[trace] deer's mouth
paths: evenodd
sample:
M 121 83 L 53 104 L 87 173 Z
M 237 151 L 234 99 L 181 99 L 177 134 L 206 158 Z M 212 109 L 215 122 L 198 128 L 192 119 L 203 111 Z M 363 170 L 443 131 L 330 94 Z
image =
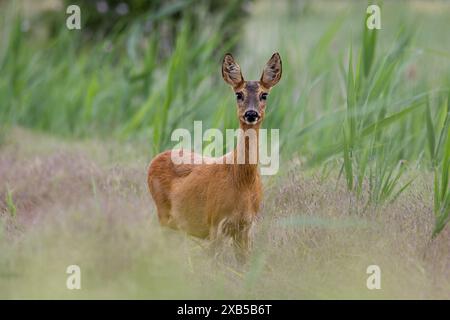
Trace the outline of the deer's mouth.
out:
M 258 123 L 260 118 L 259 117 L 255 120 L 251 121 L 249 121 L 245 119 L 243 119 L 243 122 L 248 125 L 254 125 Z

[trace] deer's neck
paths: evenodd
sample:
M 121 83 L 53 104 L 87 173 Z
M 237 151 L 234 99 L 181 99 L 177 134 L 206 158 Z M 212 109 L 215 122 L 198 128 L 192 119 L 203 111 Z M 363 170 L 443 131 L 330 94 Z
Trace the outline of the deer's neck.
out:
M 259 156 L 259 124 L 255 126 L 249 126 L 245 124 L 240 124 L 240 128 L 237 143 L 237 147 L 233 153 L 234 163 L 233 161 L 232 169 L 233 179 L 237 187 L 241 187 L 250 186 L 254 184 L 259 176 L 258 166 Z

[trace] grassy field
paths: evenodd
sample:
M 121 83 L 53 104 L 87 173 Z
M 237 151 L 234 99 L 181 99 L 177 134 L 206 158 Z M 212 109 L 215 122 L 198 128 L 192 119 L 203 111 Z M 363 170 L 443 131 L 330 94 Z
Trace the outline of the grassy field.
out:
M 266 182 L 266 199 L 256 234 L 254 251 L 248 267 L 237 266 L 231 253 L 226 250 L 218 260 L 208 252 L 208 243 L 160 227 L 145 184 L 146 157 L 135 156 L 133 161 L 123 162 L 123 145 L 101 145 L 94 141 L 73 143 L 21 130 L 13 130 L 0 153 L 0 179 L 9 181 L 17 211 L 15 217 L 2 216 L 2 240 L 0 246 L 0 292 L 2 298 L 209 298 L 268 298 L 304 299 L 317 298 L 449 298 L 450 277 L 449 270 L 450 253 L 449 230 L 445 230 L 435 241 L 429 241 L 434 222 L 432 204 L 432 178 L 422 174 L 394 203 L 358 214 L 353 211 L 361 210 L 364 204 L 348 193 L 345 182 L 332 175 L 326 179 L 319 173 L 302 171 L 296 162 L 290 163 L 288 173 L 272 183 Z M 82 290 L 68 291 L 65 286 L 67 265 L 78 264 L 82 271 Z M 373 264 L 379 265 L 382 271 L 382 290 L 368 290 L 366 286 L 366 267 Z
M 289 299 L 332 298 L 443 298 L 450 299 L 450 230 L 447 224 L 450 210 L 449 172 L 450 158 L 450 44 L 447 33 L 450 5 L 443 1 L 383 1 L 381 30 L 374 32 L 364 28 L 366 3 L 357 1 L 271 2 L 254 0 L 242 29 L 225 42 L 221 36 L 220 18 L 207 16 L 198 2 L 191 5 L 207 27 L 193 34 L 188 16 L 179 21 L 173 49 L 165 59 L 158 54 L 161 44 L 158 34 L 147 34 L 136 26 L 88 44 L 81 34 L 64 28 L 51 40 L 41 33 L 39 22 L 17 14 L 18 7 L 0 4 L 0 298 L 285 298 Z M 217 260 L 208 252 L 208 243 L 160 227 L 146 185 L 146 168 L 154 154 L 171 146 L 170 135 L 174 128 L 192 128 L 194 120 L 203 120 L 203 127 L 237 128 L 233 95 L 220 76 L 220 62 L 224 53 L 232 49 L 247 78 L 258 79 L 264 63 L 274 51 L 279 51 L 283 60 L 283 79 L 270 95 L 264 127 L 280 129 L 281 165 L 279 174 L 264 178 L 265 198 L 250 262 L 245 266 L 237 265 L 228 249 Z M 82 290 L 66 290 L 67 265 L 78 264 L 82 271 Z M 381 290 L 366 289 L 366 267 L 379 264 L 382 274 Z M 38 25 L 24 32 L 24 20 Z

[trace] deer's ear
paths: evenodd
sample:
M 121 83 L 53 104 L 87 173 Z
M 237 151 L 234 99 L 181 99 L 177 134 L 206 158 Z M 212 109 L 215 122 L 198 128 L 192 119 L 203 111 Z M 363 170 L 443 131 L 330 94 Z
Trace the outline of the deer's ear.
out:
M 244 81 L 241 71 L 240 66 L 235 62 L 233 57 L 231 54 L 227 53 L 224 58 L 223 60 L 222 69 L 222 75 L 224 80 L 234 88 L 236 88 L 240 86 Z
M 282 62 L 279 53 L 274 53 L 267 63 L 263 71 L 260 81 L 263 85 L 264 87 L 269 88 L 270 88 L 277 84 L 281 78 L 282 72 Z

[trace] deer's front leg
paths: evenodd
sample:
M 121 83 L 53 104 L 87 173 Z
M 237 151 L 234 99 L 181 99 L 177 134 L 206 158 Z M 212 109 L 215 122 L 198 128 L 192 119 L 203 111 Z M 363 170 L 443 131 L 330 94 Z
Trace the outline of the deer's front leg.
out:
M 209 233 L 210 247 L 210 251 L 213 256 L 216 257 L 219 255 L 220 251 L 221 250 L 226 237 L 228 236 L 227 231 L 228 219 L 226 218 L 222 220 L 217 224 L 215 224 L 211 225 Z
M 235 255 L 238 262 L 244 265 L 248 259 L 251 250 L 252 244 L 252 234 L 253 222 L 249 221 L 240 221 L 236 229 L 235 234 L 233 238 L 233 243 L 235 251 Z

